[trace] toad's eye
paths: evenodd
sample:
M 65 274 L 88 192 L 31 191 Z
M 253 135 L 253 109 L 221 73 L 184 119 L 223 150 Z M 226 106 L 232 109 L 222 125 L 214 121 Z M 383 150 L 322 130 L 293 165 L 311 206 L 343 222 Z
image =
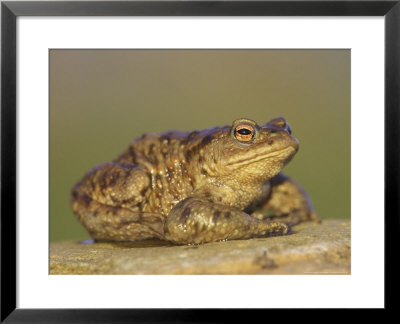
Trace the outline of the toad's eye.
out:
M 242 142 L 247 142 L 251 141 L 254 137 L 255 131 L 253 127 L 250 125 L 244 124 L 236 127 L 235 130 L 234 134 L 236 139 Z

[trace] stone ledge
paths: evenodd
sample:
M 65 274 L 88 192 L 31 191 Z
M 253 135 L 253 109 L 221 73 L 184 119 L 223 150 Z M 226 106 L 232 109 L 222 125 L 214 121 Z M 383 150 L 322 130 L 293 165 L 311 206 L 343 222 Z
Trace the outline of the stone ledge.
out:
M 80 242 L 72 241 L 50 243 L 50 274 L 350 274 L 350 257 L 351 253 L 350 222 L 338 220 L 325 220 L 321 224 L 309 223 L 303 223 L 293 228 L 293 234 L 285 236 L 211 243 L 195 246 L 177 246 L 161 241 L 156 240 L 136 242 L 112 243 L 101 243 L 85 244 Z

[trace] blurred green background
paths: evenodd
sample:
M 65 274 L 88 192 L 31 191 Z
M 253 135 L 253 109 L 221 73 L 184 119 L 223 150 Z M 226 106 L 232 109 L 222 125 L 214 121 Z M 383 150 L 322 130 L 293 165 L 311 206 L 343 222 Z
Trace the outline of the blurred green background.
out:
M 302 185 L 310 195 L 316 210 L 322 218 L 350 218 L 350 50 L 50 50 L 50 241 L 90 238 L 71 211 L 69 199 L 71 189 L 84 173 L 100 162 L 113 160 L 131 141 L 145 132 L 158 132 L 172 129 L 190 130 L 230 124 L 237 118 L 248 117 L 262 124 L 276 116 L 284 116 L 292 126 L 293 134 L 300 142 L 300 150 L 284 171 Z

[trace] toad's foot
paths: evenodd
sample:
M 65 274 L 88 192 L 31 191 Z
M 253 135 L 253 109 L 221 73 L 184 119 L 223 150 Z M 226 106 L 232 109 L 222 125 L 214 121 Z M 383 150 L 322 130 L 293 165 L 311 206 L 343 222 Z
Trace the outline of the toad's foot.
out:
M 259 220 L 241 211 L 225 205 L 215 203 L 199 198 L 187 198 L 175 206 L 169 214 L 164 227 L 164 234 L 166 239 L 178 244 L 196 244 L 224 240 L 245 239 L 255 237 L 262 237 L 276 235 L 285 235 L 288 231 L 288 226 L 282 223 Z

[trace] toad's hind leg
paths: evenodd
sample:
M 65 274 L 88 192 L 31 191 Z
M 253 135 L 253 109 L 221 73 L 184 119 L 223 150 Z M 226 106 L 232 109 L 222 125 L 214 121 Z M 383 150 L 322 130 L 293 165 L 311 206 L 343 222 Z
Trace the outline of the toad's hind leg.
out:
M 304 221 L 309 221 L 320 222 L 320 218 L 313 208 L 309 197 L 305 191 L 295 182 L 283 174 L 279 174 L 270 180 L 270 192 L 266 199 L 259 202 L 255 205 L 250 207 L 248 211 L 255 217 L 259 219 L 268 219 L 272 221 L 278 221 L 292 226 Z
M 96 167 L 85 175 L 83 179 L 73 187 L 71 199 L 73 210 L 82 224 L 86 227 L 92 237 L 98 240 L 117 241 L 132 241 L 156 237 L 163 238 L 163 228 L 164 224 L 162 215 L 155 213 L 147 213 L 140 211 L 139 205 L 145 198 L 144 194 L 149 184 L 149 180 L 146 172 L 142 169 L 132 164 L 122 163 L 105 163 Z
M 286 234 L 288 230 L 287 225 L 277 222 L 272 222 L 259 220 L 241 211 L 228 206 L 212 202 L 198 198 L 187 198 L 175 206 L 169 214 L 164 228 L 166 239 L 179 244 L 196 244 L 224 240 L 245 239 L 255 237 L 260 237 Z

